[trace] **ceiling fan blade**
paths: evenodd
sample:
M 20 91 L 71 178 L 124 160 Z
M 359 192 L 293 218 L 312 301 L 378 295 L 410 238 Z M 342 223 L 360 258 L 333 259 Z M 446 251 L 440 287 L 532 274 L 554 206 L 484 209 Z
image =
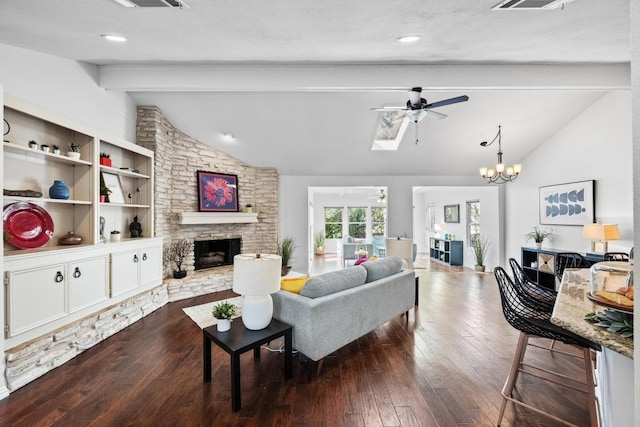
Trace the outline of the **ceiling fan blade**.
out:
M 453 104 L 468 101 L 469 97 L 465 95 L 461 96 L 439 101 L 429 104 L 427 104 L 425 108 L 430 109 Z
M 383 107 L 375 108 L 370 108 L 370 110 L 377 111 L 381 111 L 400 110 L 404 110 L 408 109 L 404 106 L 387 106 Z
M 436 119 L 443 119 L 447 117 L 447 115 L 434 111 L 430 110 L 426 110 L 426 113 L 428 117 Z

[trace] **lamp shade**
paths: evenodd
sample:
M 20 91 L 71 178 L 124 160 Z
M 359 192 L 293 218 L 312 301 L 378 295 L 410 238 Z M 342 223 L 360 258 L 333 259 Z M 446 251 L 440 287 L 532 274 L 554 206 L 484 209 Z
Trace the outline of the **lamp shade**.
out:
M 620 233 L 617 224 L 607 224 L 596 223 L 592 224 L 588 224 L 584 225 L 583 230 L 583 237 L 592 240 L 600 241 L 619 240 L 620 238 Z
M 282 262 L 280 255 L 268 254 L 239 254 L 234 257 L 233 291 L 241 295 L 252 296 L 268 295 L 276 292 L 280 289 L 281 271 Z

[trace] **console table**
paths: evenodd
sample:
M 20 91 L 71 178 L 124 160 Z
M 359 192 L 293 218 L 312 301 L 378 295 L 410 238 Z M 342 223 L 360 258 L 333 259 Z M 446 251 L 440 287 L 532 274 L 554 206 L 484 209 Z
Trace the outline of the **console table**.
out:
M 259 330 L 247 330 L 239 318 L 232 323 L 231 329 L 224 332 L 218 332 L 216 326 L 207 327 L 203 329 L 203 372 L 204 382 L 211 382 L 211 342 L 215 343 L 231 356 L 231 387 L 232 407 L 233 413 L 241 409 L 240 374 L 240 354 L 253 349 L 255 359 L 260 359 L 260 346 L 284 335 L 285 341 L 284 357 L 285 371 L 285 378 L 292 378 L 292 326 L 274 319 L 270 323 L 266 328 Z
M 552 289 L 556 290 L 555 265 L 555 258 L 558 253 L 567 252 L 575 252 L 577 251 L 554 249 L 540 249 L 528 247 L 521 247 L 521 265 L 525 273 L 529 279 L 546 288 Z M 588 262 L 593 263 L 604 261 L 604 254 L 600 253 L 581 253 Z
M 434 238 L 430 238 L 429 250 L 430 252 L 430 258 L 443 262 L 450 265 L 463 265 L 463 252 L 464 242 L 459 240 L 449 240 Z

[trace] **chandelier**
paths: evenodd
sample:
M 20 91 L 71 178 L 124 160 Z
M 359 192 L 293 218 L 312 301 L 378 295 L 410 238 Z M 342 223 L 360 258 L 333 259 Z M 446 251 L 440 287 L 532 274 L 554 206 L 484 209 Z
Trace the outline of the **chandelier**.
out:
M 522 164 L 518 163 L 511 166 L 505 166 L 502 159 L 501 138 L 501 126 L 499 126 L 498 132 L 491 142 L 484 141 L 479 144 L 483 147 L 487 147 L 492 145 L 497 139 L 498 143 L 498 161 L 494 167 L 480 167 L 480 173 L 487 183 L 496 183 L 500 184 L 513 181 L 518 177 L 522 169 Z

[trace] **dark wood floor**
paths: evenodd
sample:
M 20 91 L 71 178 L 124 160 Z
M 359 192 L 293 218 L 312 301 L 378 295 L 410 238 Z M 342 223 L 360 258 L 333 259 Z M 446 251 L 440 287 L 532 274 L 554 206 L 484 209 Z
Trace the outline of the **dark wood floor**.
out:
M 503 319 L 494 276 L 469 270 L 457 271 L 427 261 L 416 271 L 420 277 L 420 306 L 410 313 L 408 325 L 400 316 L 326 358 L 321 375 L 317 378 L 314 364 L 294 356 L 294 377 L 288 381 L 283 378 L 283 354 L 262 349 L 260 360 L 254 360 L 251 351 L 242 355 L 242 410 L 231 412 L 229 356 L 217 347 L 213 347 L 213 379 L 211 383 L 202 383 L 202 337 L 200 328 L 183 313 L 182 308 L 232 296 L 229 291 L 171 303 L 0 401 L 0 426 L 395 426 L 494 426 L 501 401 L 500 393 L 517 342 L 517 333 Z M 522 374 L 517 390 L 531 402 L 540 404 L 580 425 L 588 425 L 585 395 L 544 384 L 537 379 Z M 577 376 L 581 373 L 581 360 L 534 348 L 526 355 Z M 557 426 L 547 419 L 517 410 L 509 403 L 502 426 Z

